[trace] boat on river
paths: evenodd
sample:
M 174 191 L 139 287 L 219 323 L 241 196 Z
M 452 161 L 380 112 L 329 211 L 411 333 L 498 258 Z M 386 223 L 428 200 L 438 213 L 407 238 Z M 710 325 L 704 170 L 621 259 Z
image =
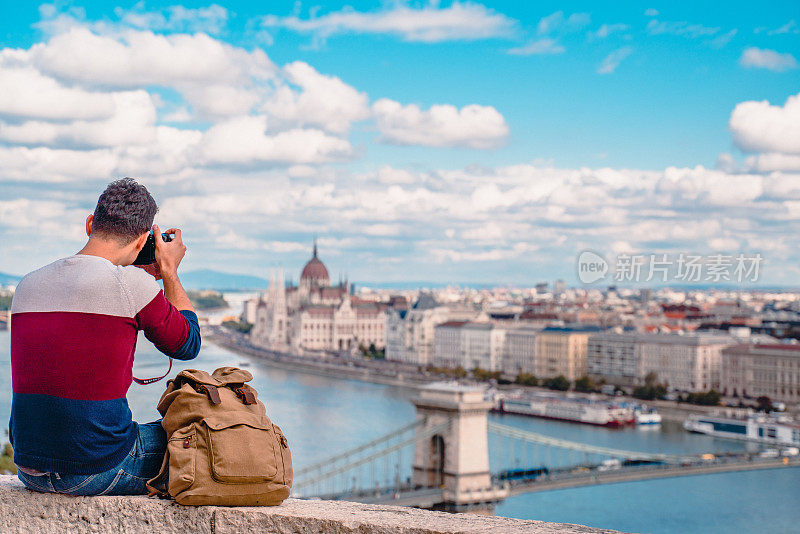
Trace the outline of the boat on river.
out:
M 738 417 L 729 417 L 718 415 L 712 415 L 690 414 L 683 424 L 683 428 L 689 432 L 700 433 L 723 438 L 752 441 L 769 444 L 800 446 L 800 424 L 787 416 L 775 416 L 760 414 L 750 414 Z
M 513 414 L 586 424 L 616 428 L 622 427 L 635 422 L 633 410 L 610 402 L 577 397 L 565 397 L 552 394 L 502 394 L 498 393 L 493 395 L 494 407 L 495 412 Z

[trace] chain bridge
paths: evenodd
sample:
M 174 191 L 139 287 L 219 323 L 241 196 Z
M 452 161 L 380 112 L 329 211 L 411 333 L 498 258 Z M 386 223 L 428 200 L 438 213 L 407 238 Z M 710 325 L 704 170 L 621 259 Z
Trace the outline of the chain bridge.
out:
M 485 400 L 482 389 L 452 384 L 433 384 L 421 388 L 413 401 L 417 410 L 416 420 L 392 432 L 356 447 L 296 470 L 293 491 L 296 497 L 346 500 L 367 503 L 400 505 L 451 511 L 486 510 L 508 497 L 525 493 L 600 484 L 733 471 L 800 466 L 800 458 L 764 458 L 747 453 L 680 455 L 625 450 L 555 438 L 488 420 L 487 414 L 492 405 Z

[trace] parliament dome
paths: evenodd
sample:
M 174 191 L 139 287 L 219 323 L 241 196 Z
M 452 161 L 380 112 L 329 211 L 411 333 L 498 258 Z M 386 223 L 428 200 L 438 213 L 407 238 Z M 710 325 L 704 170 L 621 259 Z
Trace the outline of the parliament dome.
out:
M 315 242 L 313 252 L 313 256 L 303 268 L 300 279 L 302 281 L 315 282 L 322 285 L 328 285 L 330 278 L 326 267 L 319 259 L 317 255 L 317 247 Z

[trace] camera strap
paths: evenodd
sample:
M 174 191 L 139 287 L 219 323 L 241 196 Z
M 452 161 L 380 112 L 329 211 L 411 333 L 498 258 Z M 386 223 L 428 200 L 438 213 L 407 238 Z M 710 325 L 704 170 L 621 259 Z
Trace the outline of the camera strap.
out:
M 132 378 L 135 382 L 141 385 L 146 385 L 151 384 L 157 382 L 166 377 L 170 372 L 172 368 L 173 363 L 173 359 L 169 356 L 169 367 L 165 374 L 159 377 L 156 377 L 144 379 L 140 379 L 134 376 Z

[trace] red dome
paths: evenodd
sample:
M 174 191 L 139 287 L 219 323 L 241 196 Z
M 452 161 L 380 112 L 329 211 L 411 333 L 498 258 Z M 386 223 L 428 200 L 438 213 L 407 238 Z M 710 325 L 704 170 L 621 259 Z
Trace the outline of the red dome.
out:
M 329 280 L 329 275 L 327 270 L 323 263 L 317 258 L 317 248 L 315 242 L 314 246 L 312 259 L 306 264 L 302 271 L 300 279 L 305 280 L 323 281 L 327 283 Z
M 301 280 L 329 280 L 328 272 L 325 266 L 318 258 L 314 257 L 306 264 L 302 271 Z

